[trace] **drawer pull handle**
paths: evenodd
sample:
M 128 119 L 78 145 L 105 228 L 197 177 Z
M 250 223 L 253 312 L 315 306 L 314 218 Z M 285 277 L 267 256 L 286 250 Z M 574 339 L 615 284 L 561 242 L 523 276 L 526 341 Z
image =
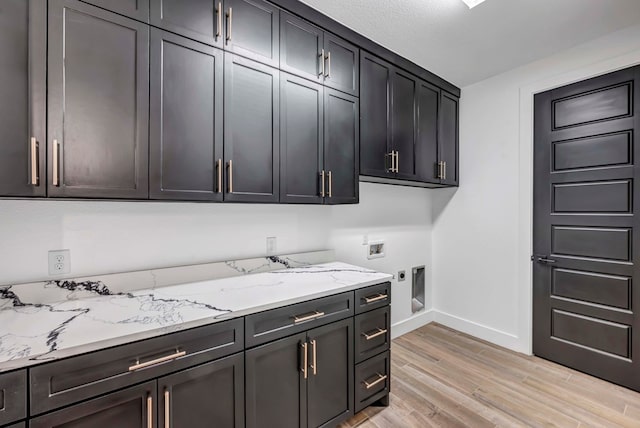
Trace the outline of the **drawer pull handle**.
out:
M 377 294 L 377 295 L 366 297 L 364 299 L 367 304 L 373 303 L 379 301 L 386 299 L 387 299 L 388 295 L 386 294 Z
M 304 316 L 294 316 L 294 324 L 296 324 L 316 319 L 325 315 L 325 313 L 320 311 L 314 311 L 314 313 Z
M 387 375 L 383 375 L 379 373 L 377 373 L 378 379 L 370 383 L 366 381 L 363 382 L 364 386 L 365 384 L 366 389 L 370 389 L 378 384 L 383 381 L 387 379 Z
M 173 360 L 182 357 L 186 355 L 186 351 L 176 351 L 176 353 L 156 359 L 141 363 L 138 360 L 135 365 L 129 367 L 130 372 L 138 370 L 159 364 Z
M 386 334 L 388 330 L 387 329 L 383 329 L 377 328 L 377 331 L 374 333 L 362 333 L 362 334 L 365 338 L 368 341 L 380 336 Z

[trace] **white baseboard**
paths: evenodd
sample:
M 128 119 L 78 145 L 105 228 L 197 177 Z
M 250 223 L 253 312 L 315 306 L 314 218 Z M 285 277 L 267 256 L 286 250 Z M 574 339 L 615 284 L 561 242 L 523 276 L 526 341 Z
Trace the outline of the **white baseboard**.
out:
M 462 318 L 440 311 L 434 311 L 434 321 L 453 329 L 506 348 L 522 353 L 527 353 L 527 347 L 522 344 L 520 338 L 516 335 L 509 333 L 487 326 Z
M 434 321 L 434 310 L 430 309 L 423 312 L 420 312 L 407 319 L 401 321 L 393 325 L 391 329 L 391 335 L 392 339 L 403 335 L 430 323 Z
M 432 322 L 436 322 L 445 326 L 514 351 L 527 354 L 529 348 L 521 341 L 517 335 L 512 334 L 437 310 L 432 309 L 427 311 L 419 313 L 407 319 L 392 325 L 391 337 L 395 338 L 415 330 Z

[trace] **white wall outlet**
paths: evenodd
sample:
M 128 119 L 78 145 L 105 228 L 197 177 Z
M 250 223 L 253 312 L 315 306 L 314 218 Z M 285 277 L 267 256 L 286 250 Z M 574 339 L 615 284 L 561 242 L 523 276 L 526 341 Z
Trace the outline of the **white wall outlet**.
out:
M 49 275 L 59 275 L 66 274 L 70 272 L 70 250 L 57 250 L 48 252 L 48 261 Z
M 277 248 L 277 237 L 267 237 L 266 240 L 266 248 L 267 256 L 271 256 L 276 254 Z
M 379 240 L 373 241 L 373 240 L 368 242 L 367 249 L 367 259 L 372 259 L 381 258 L 385 257 L 385 244 L 383 240 Z

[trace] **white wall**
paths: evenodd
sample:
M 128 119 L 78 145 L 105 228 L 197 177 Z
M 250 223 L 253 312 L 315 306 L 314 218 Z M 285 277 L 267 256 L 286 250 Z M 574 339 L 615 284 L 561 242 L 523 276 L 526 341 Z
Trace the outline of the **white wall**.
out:
M 531 253 L 532 165 L 532 94 L 635 64 L 640 63 L 640 24 L 579 46 L 562 53 L 491 78 L 462 89 L 460 140 L 461 188 L 433 194 L 433 274 L 435 319 L 452 327 L 525 353 L 531 353 L 531 274 L 529 257 Z
M 430 265 L 431 249 L 431 210 L 429 190 L 361 183 L 361 204 L 349 206 L 316 206 L 136 202 L 57 201 L 0 200 L 0 285 L 48 279 L 47 251 L 57 249 L 71 249 L 71 277 L 191 264 L 265 255 L 267 236 L 277 236 L 277 253 L 288 253 L 331 248 L 336 249 L 337 259 L 391 273 L 419 265 Z M 401 321 L 410 316 L 410 281 L 397 285 L 394 280 L 393 322 Z M 362 244 L 364 233 L 371 238 L 384 238 L 388 245 L 386 258 L 367 262 L 365 248 Z

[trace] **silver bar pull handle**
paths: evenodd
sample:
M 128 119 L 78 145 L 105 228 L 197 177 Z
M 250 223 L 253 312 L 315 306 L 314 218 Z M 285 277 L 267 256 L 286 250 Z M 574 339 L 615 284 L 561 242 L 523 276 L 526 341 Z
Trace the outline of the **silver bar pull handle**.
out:
M 232 160 L 229 160 L 228 165 L 228 193 L 233 193 L 233 167 Z
M 60 167 L 59 162 L 60 152 L 60 146 L 58 140 L 54 138 L 53 142 L 52 155 L 52 185 L 56 187 L 60 186 L 60 176 L 59 171 Z
M 395 154 L 395 172 L 398 173 L 399 173 L 399 153 L 396 149 Z
M 377 373 L 378 379 L 370 383 L 366 381 L 363 382 L 366 388 L 366 389 L 370 389 L 386 379 L 387 379 L 387 375 L 383 375 L 379 373 Z
M 142 363 L 138 362 L 128 368 L 129 372 L 138 370 L 163 363 L 177 359 L 186 355 L 186 351 L 177 351 L 176 349 L 176 353 L 166 356 L 162 357 Z
M 320 61 L 319 67 L 320 69 L 319 76 L 323 76 L 325 73 L 325 51 L 323 47 L 319 56 L 319 63 Z
M 325 170 L 322 170 L 320 175 L 321 179 L 321 188 L 320 195 L 323 199 L 325 196 Z
M 222 7 L 222 2 L 218 2 L 218 5 L 216 11 L 217 18 L 216 39 L 220 37 L 222 32 L 222 16 L 223 12 Z
M 446 180 L 447 176 L 447 165 L 446 161 L 443 161 L 443 179 Z
M 382 335 L 386 334 L 388 330 L 386 329 L 377 328 L 375 332 L 373 333 L 362 333 L 362 337 L 363 335 L 367 341 L 371 340 Z
M 38 144 L 36 138 L 32 137 L 30 140 L 30 147 L 31 171 L 30 184 L 34 186 L 39 186 L 39 177 L 38 148 Z
M 227 35 L 226 40 L 227 42 L 231 41 L 232 35 L 232 7 L 230 7 L 226 15 L 227 21 Z
M 328 197 L 331 198 L 332 196 L 332 171 L 329 171 L 328 174 Z
M 310 321 L 316 319 L 325 315 L 325 313 L 320 311 L 315 311 L 311 314 L 299 316 L 294 316 L 294 324 L 298 324 L 303 322 Z
M 386 294 L 377 294 L 377 295 L 366 297 L 364 299 L 366 304 L 368 304 L 383 300 L 387 299 L 388 295 Z
M 325 76 L 327 79 L 331 78 L 331 54 L 330 50 L 327 54 L 326 58 L 327 62 L 327 71 L 325 75 Z
M 304 378 L 305 379 L 309 378 L 308 377 L 308 346 L 307 342 L 305 342 L 301 344 L 301 351 L 303 355 L 302 358 L 302 370 Z
M 312 363 L 311 367 L 313 371 L 313 376 L 317 375 L 317 342 L 315 339 L 310 341 L 312 349 Z
M 170 393 L 168 389 L 164 389 L 164 427 L 166 428 L 170 428 Z
M 152 395 L 149 394 L 147 397 L 147 427 L 149 428 L 153 428 L 154 424 L 153 423 L 153 399 Z
M 217 171 L 217 193 L 222 193 L 223 184 L 222 181 L 222 159 L 218 159 L 216 163 Z

